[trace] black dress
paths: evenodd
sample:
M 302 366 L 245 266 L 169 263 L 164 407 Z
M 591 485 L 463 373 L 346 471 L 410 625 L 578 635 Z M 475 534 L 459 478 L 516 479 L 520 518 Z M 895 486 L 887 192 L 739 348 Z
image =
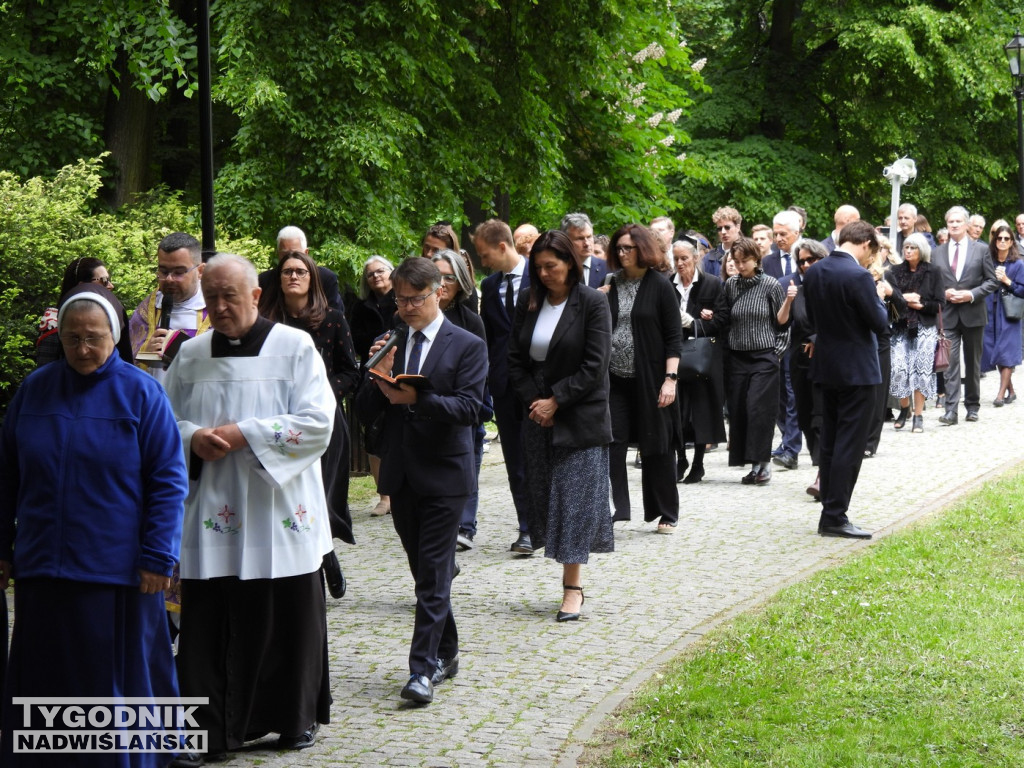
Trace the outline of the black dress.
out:
M 286 324 L 309 332 L 324 363 L 337 403 L 334 428 L 329 446 L 321 458 L 321 467 L 331 527 L 332 536 L 351 544 L 355 543 L 348 504 L 350 443 L 348 427 L 342 406 L 346 398 L 354 395 L 360 381 L 360 374 L 354 351 L 352 338 L 347 321 L 339 310 L 329 309 L 319 328 L 309 329 L 301 319 L 288 317 Z

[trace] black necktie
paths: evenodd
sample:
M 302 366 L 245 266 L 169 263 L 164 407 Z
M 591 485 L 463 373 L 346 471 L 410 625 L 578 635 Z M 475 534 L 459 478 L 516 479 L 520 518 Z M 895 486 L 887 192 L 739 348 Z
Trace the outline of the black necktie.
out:
M 422 346 L 427 337 L 420 331 L 416 331 L 412 336 L 414 343 L 410 355 L 406 373 L 410 375 L 415 375 L 419 373 L 420 361 L 422 350 Z
M 506 284 L 505 305 L 508 316 L 511 320 L 514 316 L 515 310 L 515 297 L 513 284 L 514 274 L 510 273 L 506 276 Z

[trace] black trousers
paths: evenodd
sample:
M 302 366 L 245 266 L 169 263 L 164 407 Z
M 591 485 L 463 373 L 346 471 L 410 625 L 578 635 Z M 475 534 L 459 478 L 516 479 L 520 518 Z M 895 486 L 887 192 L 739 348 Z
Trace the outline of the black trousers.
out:
M 876 385 L 875 400 L 873 404 L 872 421 L 870 425 L 866 446 L 866 450 L 876 453 L 879 445 L 889 398 L 889 389 L 891 381 L 892 357 L 889 349 L 879 351 L 879 359 L 882 377 L 882 384 Z M 913 410 L 913 395 L 910 399 L 911 413 Z
M 772 443 L 779 403 L 779 361 L 773 349 L 745 352 L 733 350 L 731 354 L 729 397 L 730 431 L 729 466 L 739 466 L 750 463 L 768 463 L 771 458 Z
M 631 504 L 628 487 L 626 458 L 631 430 L 638 422 L 638 405 L 640 394 L 635 380 L 611 375 L 609 403 L 613 436 L 609 457 L 613 507 L 616 515 L 623 516 L 630 514 Z M 659 519 L 663 523 L 676 524 L 678 520 L 679 498 L 676 483 L 675 445 L 669 445 L 667 451 L 659 454 L 643 451 L 641 469 L 642 498 L 645 521 L 650 522 Z
M 820 389 L 810 379 L 809 368 L 797 364 L 795 359 L 791 372 L 799 426 L 804 435 L 807 447 L 812 459 L 812 465 L 818 466 L 820 461 L 821 396 Z
M 494 417 L 498 428 L 502 452 L 511 493 L 516 510 L 520 533 L 528 533 L 528 522 L 529 496 L 527 487 L 525 459 L 522 440 L 523 408 L 518 398 L 510 389 L 505 395 L 493 398 Z
M 450 599 L 459 522 L 467 496 L 440 497 L 419 495 L 404 483 L 402 488 L 391 496 L 392 521 L 406 552 L 411 572 L 415 581 L 416 603 L 414 627 L 409 656 L 410 674 L 430 676 L 436 671 L 438 658 L 449 660 L 458 653 L 458 636 Z
M 822 387 L 823 413 L 820 454 L 820 486 L 822 506 L 820 525 L 839 526 L 848 522 L 847 512 L 860 469 L 874 413 L 877 390 L 875 385 L 842 387 Z

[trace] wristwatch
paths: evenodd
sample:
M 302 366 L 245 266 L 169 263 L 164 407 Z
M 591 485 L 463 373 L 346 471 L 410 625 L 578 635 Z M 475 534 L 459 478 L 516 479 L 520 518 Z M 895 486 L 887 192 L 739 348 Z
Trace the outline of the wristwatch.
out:
M 666 378 L 671 380 L 676 381 L 678 380 L 678 373 L 674 372 L 670 372 L 665 374 Z

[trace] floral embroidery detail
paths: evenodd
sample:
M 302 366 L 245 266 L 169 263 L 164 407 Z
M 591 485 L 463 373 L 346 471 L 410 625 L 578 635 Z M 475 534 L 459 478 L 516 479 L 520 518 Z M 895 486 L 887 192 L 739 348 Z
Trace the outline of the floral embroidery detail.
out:
M 314 521 L 315 517 L 310 515 L 308 524 L 305 517 L 310 513 L 300 504 L 292 517 L 285 518 L 282 523 L 286 530 L 290 530 L 297 533 L 305 533 L 310 531 L 311 527 L 310 523 Z
M 294 458 L 298 455 L 288 450 L 287 443 L 291 443 L 298 445 L 301 441 L 301 432 L 294 432 L 289 429 L 287 438 L 284 437 L 284 426 L 277 423 L 270 426 L 274 431 L 271 446 L 282 455 L 292 458 Z
M 232 520 L 237 517 L 236 513 L 230 510 L 229 505 L 226 505 L 213 517 L 206 519 L 203 524 L 206 529 L 216 533 L 237 535 L 241 529 L 241 522 L 239 521 L 237 525 L 232 525 Z M 219 522 L 216 518 L 221 518 Z

